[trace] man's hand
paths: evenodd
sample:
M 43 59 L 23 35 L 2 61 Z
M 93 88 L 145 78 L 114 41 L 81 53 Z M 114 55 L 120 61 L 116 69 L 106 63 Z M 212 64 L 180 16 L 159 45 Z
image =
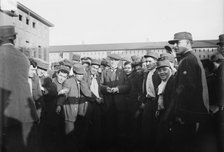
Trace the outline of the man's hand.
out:
M 57 114 L 60 114 L 61 110 L 61 106 L 57 106 L 56 111 Z
M 112 93 L 112 91 L 110 87 L 107 87 L 106 89 L 108 93 Z
M 58 92 L 58 95 L 65 94 L 68 92 L 68 89 L 65 88 L 61 90 Z
M 100 97 L 96 99 L 97 103 L 101 104 L 102 102 L 103 104 L 103 98 Z
M 112 93 L 119 93 L 119 91 L 118 87 L 113 87 L 115 88 L 111 88 Z

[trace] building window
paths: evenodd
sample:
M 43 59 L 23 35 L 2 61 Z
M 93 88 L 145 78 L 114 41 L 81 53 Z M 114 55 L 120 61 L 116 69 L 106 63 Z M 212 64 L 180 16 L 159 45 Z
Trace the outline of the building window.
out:
M 19 20 L 22 21 L 22 15 L 19 15 Z
M 44 48 L 44 60 L 47 61 L 47 50 L 48 49 Z
M 26 18 L 26 24 L 29 25 L 29 20 L 30 19 Z
M 36 23 L 34 21 L 32 24 L 33 29 L 34 28 L 36 27 Z
M 38 56 L 41 60 L 42 56 L 42 51 L 40 50 L 42 50 L 40 45 L 39 47 L 38 45 Z

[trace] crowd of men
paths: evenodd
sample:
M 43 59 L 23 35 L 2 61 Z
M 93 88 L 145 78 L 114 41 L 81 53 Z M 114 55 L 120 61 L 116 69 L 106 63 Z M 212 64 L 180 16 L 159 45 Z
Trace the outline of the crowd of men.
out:
M 213 54 L 210 59 L 200 60 L 194 53 L 192 48 L 193 40 L 191 33 L 185 32 L 176 33 L 173 40 L 167 42 L 174 47 L 165 46 L 167 52 L 159 54 L 150 50 L 144 57 L 132 56 L 130 61 L 124 61 L 118 54 L 110 54 L 107 58 L 100 61 L 89 57 L 81 58 L 79 54 L 74 54 L 72 60 L 65 59 L 53 64 L 49 67 L 48 63 L 36 58 L 28 58 L 13 46 L 16 35 L 14 26 L 0 26 L 0 63 L 1 139 L 1 150 L 7 152 L 43 152 L 66 152 L 113 151 L 121 151 L 178 152 L 182 151 L 191 152 L 197 151 L 220 152 L 224 151 L 224 81 L 223 77 L 224 69 L 224 34 L 220 35 L 217 45 L 217 53 Z

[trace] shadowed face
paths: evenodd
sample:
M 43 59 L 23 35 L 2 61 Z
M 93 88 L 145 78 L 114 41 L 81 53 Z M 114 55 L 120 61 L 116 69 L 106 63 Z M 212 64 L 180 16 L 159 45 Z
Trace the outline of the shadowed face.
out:
M 96 75 L 99 69 L 99 65 L 91 65 L 91 74 L 95 75 L 95 73 Z
M 188 40 L 181 40 L 177 42 L 176 42 L 173 47 L 176 53 L 178 54 L 182 54 L 186 51 L 188 50 L 187 47 L 189 45 L 190 41 Z
M 118 66 L 119 60 L 111 59 L 111 68 L 112 68 L 116 69 Z
M 124 66 L 124 70 L 127 75 L 128 75 L 132 72 L 132 68 L 131 64 L 128 64 Z
M 220 52 L 224 58 L 224 44 L 220 44 L 217 49 L 219 53 Z
M 146 60 L 146 65 L 148 70 L 151 70 L 155 68 L 156 64 L 156 59 L 155 59 L 151 57 L 147 57 Z
M 62 84 L 67 78 L 68 76 L 68 74 L 60 71 L 61 72 L 57 73 L 57 79 L 58 83 Z
M 75 76 L 78 81 L 82 81 L 83 80 L 83 76 L 85 75 L 81 74 L 75 74 Z

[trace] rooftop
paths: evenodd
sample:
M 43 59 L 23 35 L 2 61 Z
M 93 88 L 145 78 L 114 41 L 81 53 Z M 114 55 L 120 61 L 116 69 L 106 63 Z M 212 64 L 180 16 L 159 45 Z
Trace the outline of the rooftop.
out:
M 18 2 L 17 3 L 17 8 L 28 14 L 34 18 L 40 21 L 46 25 L 50 27 L 54 27 L 54 25 L 50 22 L 39 15 L 33 11 L 22 4 Z
M 169 45 L 167 41 L 162 41 L 164 42 L 147 42 L 129 43 L 120 43 L 102 44 L 93 44 L 75 45 L 60 45 L 50 46 L 49 49 L 50 53 L 54 53 L 63 51 L 64 52 L 77 52 L 96 51 L 105 51 L 132 50 L 137 50 L 156 49 L 163 49 L 165 45 Z M 193 46 L 193 48 L 213 48 L 217 47 L 216 42 L 217 44 L 217 40 L 195 40 Z

